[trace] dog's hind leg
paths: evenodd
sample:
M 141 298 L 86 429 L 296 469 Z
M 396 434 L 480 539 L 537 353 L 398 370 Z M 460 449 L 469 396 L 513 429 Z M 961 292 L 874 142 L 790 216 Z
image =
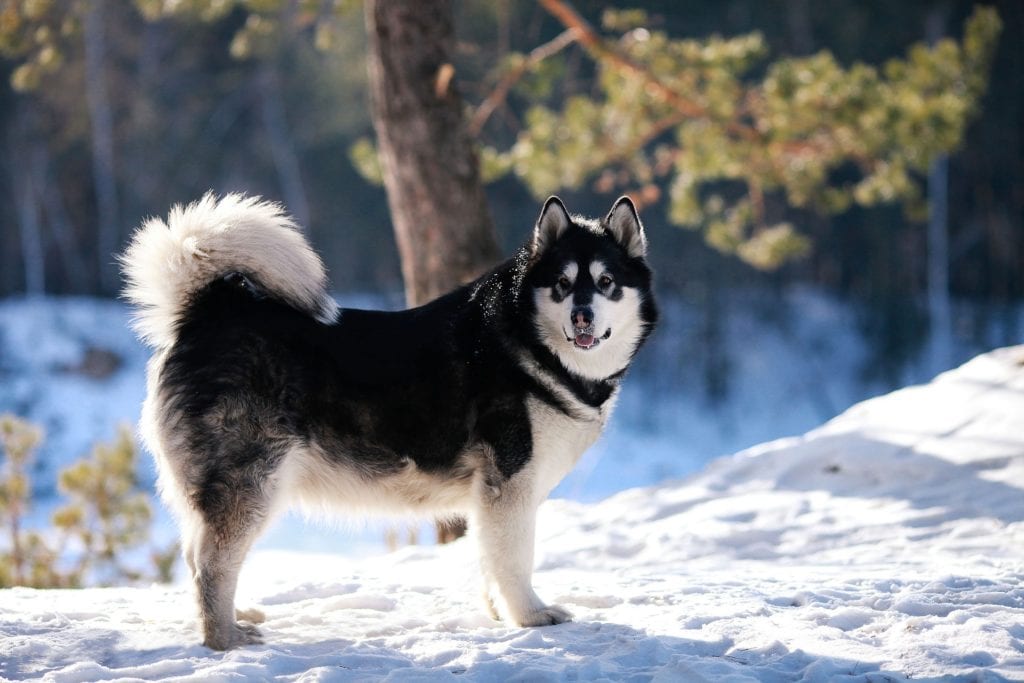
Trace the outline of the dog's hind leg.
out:
M 196 542 L 196 538 L 204 527 L 202 521 L 196 521 L 193 525 L 183 526 L 182 533 L 182 541 L 183 555 L 188 568 L 190 577 L 196 587 L 197 591 L 201 591 L 199 583 L 198 564 L 197 554 L 201 545 Z M 247 621 L 253 624 L 262 623 L 266 618 L 262 611 L 254 608 L 248 609 L 235 609 L 235 616 L 238 621 Z
M 234 603 L 239 573 L 246 554 L 268 520 L 272 509 L 273 497 L 279 487 L 275 477 L 267 472 L 268 459 L 254 458 L 249 466 L 221 474 L 221 479 L 206 484 L 197 527 L 186 541 L 186 557 L 191 559 L 204 635 L 204 644 L 213 649 L 224 650 L 243 645 L 262 642 L 260 632 L 252 623 L 236 621 L 236 616 L 259 622 L 258 612 L 236 612 Z
M 235 621 L 234 601 L 241 564 L 256 534 L 245 532 L 227 535 L 206 523 L 197 536 L 195 550 L 197 570 L 194 578 L 198 595 L 205 645 L 215 650 L 224 650 L 247 644 L 262 643 L 261 634 L 253 624 Z

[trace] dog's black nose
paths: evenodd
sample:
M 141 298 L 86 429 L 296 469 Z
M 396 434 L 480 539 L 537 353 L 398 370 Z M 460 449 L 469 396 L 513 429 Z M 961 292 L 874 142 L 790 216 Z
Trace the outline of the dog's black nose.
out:
M 591 307 L 587 306 L 577 306 L 572 309 L 571 315 L 571 319 L 574 327 L 582 329 L 590 327 L 592 325 L 594 317 Z

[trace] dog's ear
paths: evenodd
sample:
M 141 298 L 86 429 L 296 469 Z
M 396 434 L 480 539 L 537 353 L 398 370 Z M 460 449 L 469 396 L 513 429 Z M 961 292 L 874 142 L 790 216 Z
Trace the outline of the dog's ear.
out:
M 622 196 L 613 205 L 605 220 L 605 224 L 609 232 L 626 251 L 630 257 L 644 257 L 647 250 L 647 242 L 644 230 L 633 202 L 626 196 Z
M 564 205 L 557 196 L 551 196 L 545 203 L 536 224 L 534 232 L 531 251 L 533 256 L 541 254 L 553 244 L 569 226 L 570 220 L 568 213 Z

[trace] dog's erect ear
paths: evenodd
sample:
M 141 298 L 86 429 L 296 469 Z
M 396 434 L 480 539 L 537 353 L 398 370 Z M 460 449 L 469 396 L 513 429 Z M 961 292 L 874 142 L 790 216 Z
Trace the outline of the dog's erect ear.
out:
M 614 203 L 605 220 L 608 231 L 625 250 L 630 257 L 642 257 L 646 255 L 647 245 L 645 233 L 634 204 L 627 196 L 623 196 Z
M 556 196 L 551 196 L 545 203 L 535 227 L 532 245 L 532 252 L 534 256 L 541 254 L 553 244 L 569 226 L 570 220 L 568 213 L 560 199 Z

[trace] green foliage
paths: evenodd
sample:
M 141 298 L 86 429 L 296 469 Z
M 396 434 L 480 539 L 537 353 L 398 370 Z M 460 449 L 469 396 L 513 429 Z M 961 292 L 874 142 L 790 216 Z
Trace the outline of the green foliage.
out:
M 360 137 L 349 147 L 349 160 L 364 179 L 376 185 L 382 185 L 383 177 L 376 146 L 368 137 Z
M 143 546 L 148 541 L 151 513 L 148 498 L 138 485 L 135 475 L 137 452 L 129 431 L 123 428 L 112 444 L 97 444 L 89 458 L 78 461 L 60 473 L 59 487 L 68 502 L 54 513 L 51 520 L 52 528 L 43 532 L 22 530 L 22 524 L 31 502 L 31 486 L 27 472 L 34 451 L 42 439 L 41 429 L 12 416 L 0 416 L 0 449 L 5 457 L 0 475 L 0 522 L 9 532 L 9 546 L 0 550 L 0 586 L 25 585 L 37 587 L 78 587 L 87 582 L 109 584 L 147 579 L 170 581 L 177 547 L 152 552 L 153 571 L 143 571 L 124 562 L 125 553 Z
M 903 59 L 892 59 L 880 69 L 860 62 L 844 68 L 828 51 L 763 64 L 768 50 L 760 33 L 727 39 L 681 40 L 642 27 L 643 12 L 605 12 L 605 27 L 626 31 L 615 44 L 590 48 L 599 68 L 596 97 L 570 96 L 560 108 L 533 105 L 515 144 L 503 152 L 491 150 L 495 168 L 509 167 L 540 198 L 560 188 L 578 188 L 596 179 L 595 187 L 603 192 L 640 187 L 644 196 L 660 196 L 659 186 L 667 187 L 669 221 L 703 231 L 709 244 L 766 270 L 806 253 L 810 242 L 787 222 L 776 219 L 778 205 L 835 214 L 856 205 L 900 202 L 911 219 L 926 216 L 920 181 L 934 157 L 956 150 L 985 90 L 990 60 L 1001 26 L 994 9 L 979 7 L 966 22 L 962 43 L 945 38 L 932 46 L 914 44 Z
M 230 54 L 237 59 L 245 59 L 271 53 L 284 31 L 294 29 L 311 31 L 315 48 L 326 51 L 336 48 L 338 32 L 336 23 L 340 17 L 350 15 L 359 4 L 354 0 L 303 0 L 287 2 L 283 0 L 135 0 L 136 7 L 150 21 L 169 16 L 198 19 L 207 22 L 216 22 L 237 6 L 245 11 L 246 19 L 243 25 L 235 34 L 229 46 Z
M 17 584 L 36 585 L 37 581 L 47 585 L 62 585 L 53 572 L 55 554 L 38 533 L 23 531 L 22 526 L 29 507 L 31 495 L 31 485 L 27 471 L 35 451 L 42 439 L 42 431 L 37 427 L 8 415 L 0 415 L 0 450 L 5 456 L 4 461 L 0 461 L 0 522 L 6 529 L 10 546 L 7 552 L 0 554 L 0 588 Z
M 984 91 L 1001 21 L 994 10 L 978 6 L 965 25 L 962 38 L 912 46 L 903 57 L 882 64 L 842 63 L 828 52 L 769 60 L 768 41 L 761 34 L 681 40 L 655 28 L 643 10 L 605 10 L 603 28 L 616 38 L 586 45 L 596 63 L 596 81 L 584 83 L 590 72 L 565 56 L 564 44 L 535 46 L 526 54 L 480 47 L 480 31 L 462 46 L 478 44 L 464 53 L 494 66 L 478 85 L 480 99 L 510 76 L 513 82 L 504 135 L 524 125 L 515 139 L 496 140 L 496 123 L 485 129 L 494 145 L 481 150 L 481 168 L 487 182 L 513 172 L 538 198 L 561 188 L 591 187 L 602 192 L 628 191 L 645 203 L 666 199 L 666 215 L 673 224 L 702 231 L 709 244 L 766 269 L 808 252 L 810 239 L 798 230 L 800 212 L 841 213 L 853 207 L 898 203 L 912 221 L 926 216 L 921 177 L 935 156 L 957 150 Z M 371 142 L 363 140 L 365 108 L 351 104 L 362 93 L 361 22 L 352 20 L 359 0 L 134 0 L 130 6 L 149 21 L 171 18 L 212 24 L 234 12 L 245 18 L 224 46 L 242 65 L 277 64 L 284 70 L 302 69 L 303 78 L 286 79 L 287 94 L 308 104 L 289 111 L 301 149 L 337 143 L 364 177 L 379 183 L 380 171 Z M 60 107 L 32 121 L 55 122 L 52 140 L 80 141 L 87 120 L 81 116 L 81 95 L 70 86 L 83 80 L 71 72 L 80 68 L 82 27 L 93 2 L 84 0 L 10 0 L 0 5 L 0 54 L 13 59 L 12 83 L 18 90 L 52 90 L 49 101 Z M 226 87 L 227 78 L 217 78 L 211 101 L 221 102 L 214 117 L 199 108 L 201 96 L 190 87 L 133 94 L 129 88 L 112 89 L 114 98 L 124 96 L 119 118 L 141 130 L 160 132 L 140 158 L 163 160 L 162 149 L 219 149 L 241 105 L 245 87 Z M 521 14 L 520 28 L 535 10 L 468 2 L 460 10 L 484 22 Z M 461 85 L 472 83 L 472 59 L 456 55 Z M 337 58 L 322 62 L 295 47 L 309 44 Z M 175 53 L 186 68 L 203 39 Z M 158 172 L 170 176 L 186 166 L 172 156 Z M 111 83 L 133 82 L 135 69 L 111 75 Z M 107 15 L 123 7 L 107 0 Z M 916 17 L 921 13 L 910 8 L 899 16 Z M 110 63 L 133 64 L 127 55 Z M 136 150 L 146 147 L 134 141 L 124 147 Z M 173 83 L 169 67 L 160 77 Z M 148 211 L 150 196 L 138 200 Z
M 337 31 L 336 23 L 340 18 L 350 15 L 359 4 L 356 0 L 340 0 L 324 3 L 319 0 L 302 0 L 297 3 L 280 0 L 133 0 L 134 8 L 148 21 L 157 21 L 168 17 L 191 19 L 211 23 L 222 19 L 237 6 L 247 13 L 243 26 L 236 32 L 229 46 L 230 54 L 240 60 L 271 52 L 284 29 L 310 30 L 318 49 L 328 50 L 334 48 Z M 81 34 L 82 26 L 91 4 L 89 0 L 7 0 L 0 11 L 0 56 L 17 59 L 20 63 L 12 72 L 11 83 L 15 90 L 23 92 L 38 89 L 45 78 L 59 70 Z
M 122 428 L 113 444 L 96 444 L 90 458 L 79 461 L 60 473 L 59 488 L 70 502 L 56 511 L 52 519 L 53 525 L 80 545 L 80 559 L 73 573 L 81 578 L 91 569 L 106 583 L 124 579 L 135 581 L 142 578 L 142 573 L 122 564 L 120 554 L 122 550 L 136 547 L 147 541 L 152 514 L 147 497 L 138 487 L 135 475 L 136 449 L 129 430 Z
M 11 86 L 18 91 L 34 90 L 45 77 L 58 71 L 65 61 L 66 42 L 80 33 L 82 15 L 88 5 L 80 0 L 61 2 L 53 0 L 11 0 L 0 7 L 0 57 L 18 57 L 21 63 L 12 71 Z

